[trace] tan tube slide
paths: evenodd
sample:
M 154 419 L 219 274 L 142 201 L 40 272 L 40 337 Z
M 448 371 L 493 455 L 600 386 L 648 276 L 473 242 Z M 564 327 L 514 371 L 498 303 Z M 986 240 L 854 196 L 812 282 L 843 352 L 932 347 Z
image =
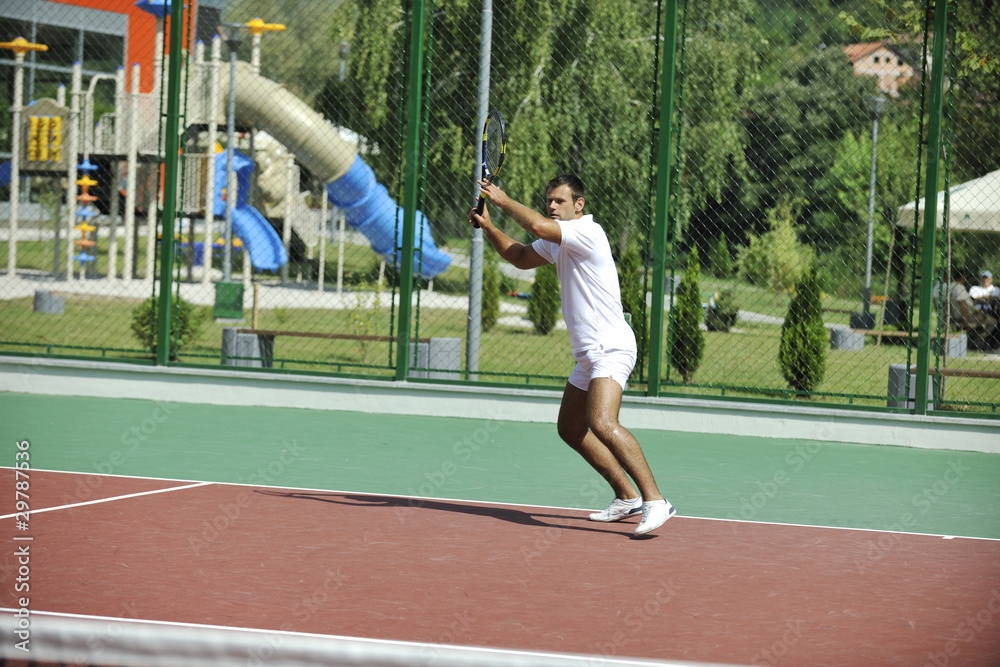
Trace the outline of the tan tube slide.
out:
M 350 169 L 357 155 L 355 146 L 343 138 L 337 130 L 327 123 L 325 118 L 280 84 L 254 73 L 250 63 L 236 62 L 235 115 L 242 123 L 263 129 L 294 153 L 300 162 L 311 172 L 325 183 L 338 180 Z M 228 67 L 222 67 L 220 73 L 220 86 L 223 91 L 228 90 Z M 226 105 L 227 95 L 220 95 Z

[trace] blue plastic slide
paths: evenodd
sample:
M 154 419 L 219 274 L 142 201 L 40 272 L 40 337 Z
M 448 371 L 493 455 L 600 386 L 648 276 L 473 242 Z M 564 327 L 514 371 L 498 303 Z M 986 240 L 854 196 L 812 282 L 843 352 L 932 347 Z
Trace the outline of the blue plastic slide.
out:
M 400 267 L 402 254 L 403 210 L 389 196 L 385 187 L 377 183 L 372 170 L 358 155 L 346 175 L 326 185 L 330 202 L 343 209 L 347 223 L 368 238 L 374 251 L 388 261 Z M 416 211 L 416 221 L 414 267 L 425 278 L 433 278 L 445 270 L 451 262 L 450 256 L 436 248 L 427 218 L 421 211 Z
M 275 271 L 287 263 L 287 254 L 281 239 L 272 226 L 260 212 L 246 203 L 250 185 L 250 175 L 254 168 L 254 161 L 236 149 L 233 155 L 233 169 L 237 176 L 238 192 L 232 215 L 233 235 L 240 238 L 250 257 L 252 265 L 259 270 Z M 215 198 L 214 215 L 225 216 L 225 201 L 223 194 L 226 183 L 226 152 L 216 155 L 215 168 Z

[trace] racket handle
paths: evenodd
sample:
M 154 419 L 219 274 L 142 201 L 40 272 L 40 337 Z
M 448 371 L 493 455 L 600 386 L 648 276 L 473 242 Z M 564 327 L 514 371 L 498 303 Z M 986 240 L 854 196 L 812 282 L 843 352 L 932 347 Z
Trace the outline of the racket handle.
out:
M 477 203 L 476 210 L 476 215 L 482 215 L 484 211 L 485 205 L 485 196 L 480 196 Z M 477 223 L 473 221 L 473 226 L 478 229 L 481 226 Z

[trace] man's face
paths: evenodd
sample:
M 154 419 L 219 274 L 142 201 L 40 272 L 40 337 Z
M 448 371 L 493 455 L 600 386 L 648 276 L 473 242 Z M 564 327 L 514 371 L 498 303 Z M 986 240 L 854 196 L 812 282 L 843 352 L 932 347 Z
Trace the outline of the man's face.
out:
M 985 276 L 985 275 L 980 277 L 981 282 L 982 286 L 987 288 L 991 286 L 993 282 L 993 278 L 990 276 Z
M 573 199 L 572 190 L 568 185 L 563 184 L 551 189 L 547 194 L 547 211 L 550 218 L 560 220 L 571 220 L 581 217 L 584 204 L 584 198 Z

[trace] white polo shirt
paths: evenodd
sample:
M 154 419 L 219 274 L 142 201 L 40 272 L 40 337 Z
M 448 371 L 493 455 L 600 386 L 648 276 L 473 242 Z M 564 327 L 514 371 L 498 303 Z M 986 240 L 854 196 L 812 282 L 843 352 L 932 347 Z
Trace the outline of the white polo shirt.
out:
M 561 244 L 539 239 L 531 245 L 543 258 L 556 265 L 561 288 L 562 315 L 568 330 L 574 355 L 581 351 L 598 348 L 636 351 L 636 342 L 632 329 L 624 319 L 619 282 L 609 243 L 603 228 L 594 221 L 592 215 L 585 215 L 578 219 L 569 221 L 557 221 L 561 230 Z

